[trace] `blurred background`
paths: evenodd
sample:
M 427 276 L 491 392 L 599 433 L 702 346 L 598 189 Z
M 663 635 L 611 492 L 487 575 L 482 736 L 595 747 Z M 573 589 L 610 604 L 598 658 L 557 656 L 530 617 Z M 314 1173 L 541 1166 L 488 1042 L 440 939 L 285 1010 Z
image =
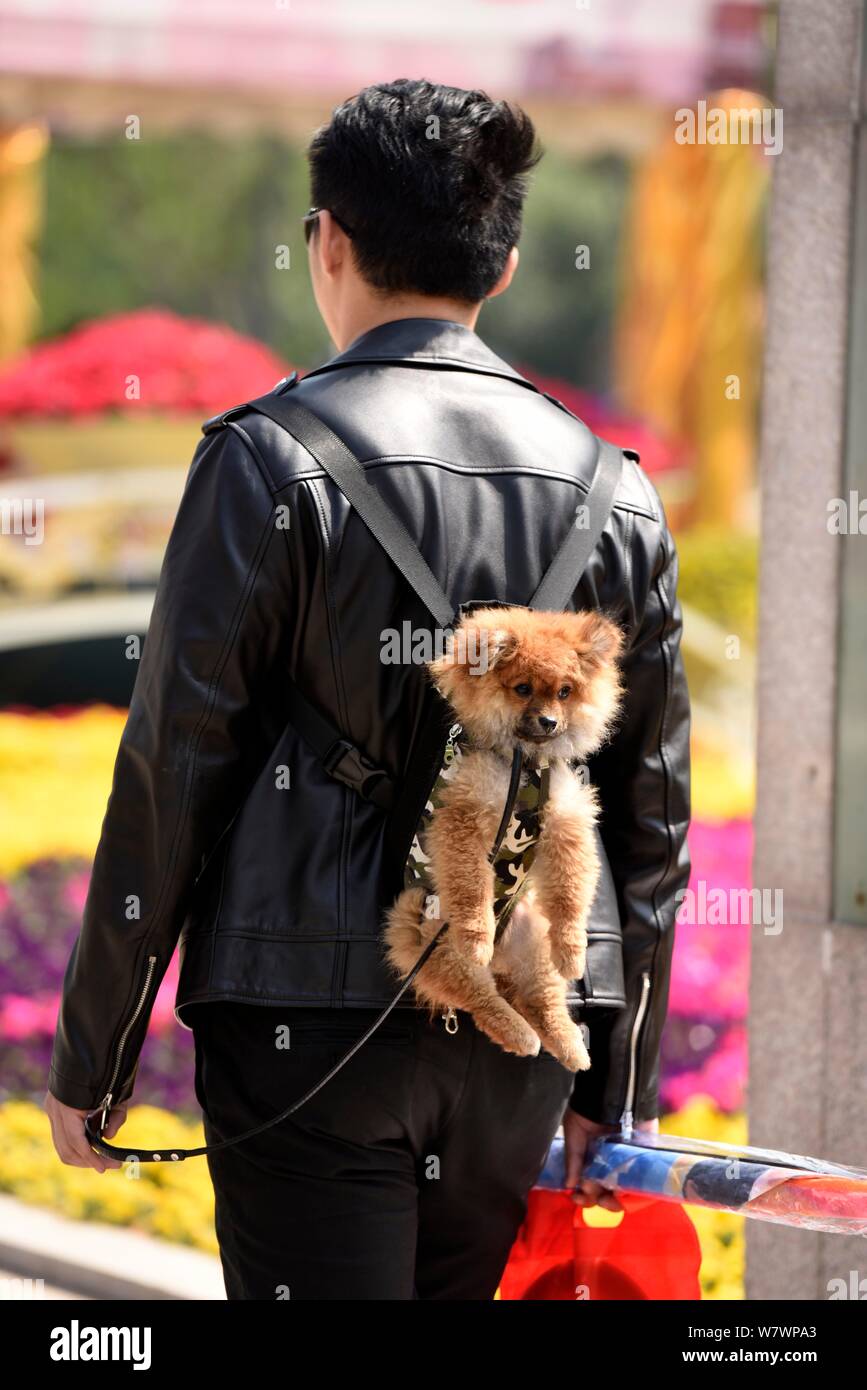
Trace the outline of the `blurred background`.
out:
M 197 0 L 112 7 L 93 0 L 0 1 L 0 488 L 6 515 L 25 518 L 0 534 L 0 1192 L 71 1216 L 129 1226 L 214 1254 L 211 1190 L 204 1162 L 110 1182 L 55 1160 L 41 1109 L 63 969 L 76 934 L 135 670 L 128 639 L 144 634 L 164 546 L 204 417 L 269 389 L 286 371 L 311 369 L 332 352 L 312 301 L 299 218 L 309 204 L 304 146 L 337 102 L 371 81 L 418 75 L 519 100 L 533 117 L 546 152 L 528 198 L 519 274 L 510 292 L 484 308 L 478 330 L 492 347 L 612 441 L 637 449 L 665 504 L 680 550 L 685 653 L 693 705 L 693 879 L 712 889 L 750 888 L 754 783 L 754 690 L 758 515 L 756 465 L 764 310 L 764 233 L 772 159 L 757 144 L 679 145 L 672 138 L 675 111 L 704 99 L 721 108 L 767 105 L 774 84 L 775 8 L 755 0 L 609 0 L 606 4 L 543 0 L 439 0 L 438 5 L 314 0 L 253 4 Z M 749 926 L 679 924 L 669 1014 L 663 1043 L 663 1130 L 745 1142 Z M 153 1016 L 126 1138 L 200 1143 L 191 1036 L 173 1018 L 175 971 L 168 972 Z M 690 1209 L 702 1238 L 704 1297 L 743 1298 L 741 1218 Z M 44 535 L 27 534 L 27 506 L 44 498 Z

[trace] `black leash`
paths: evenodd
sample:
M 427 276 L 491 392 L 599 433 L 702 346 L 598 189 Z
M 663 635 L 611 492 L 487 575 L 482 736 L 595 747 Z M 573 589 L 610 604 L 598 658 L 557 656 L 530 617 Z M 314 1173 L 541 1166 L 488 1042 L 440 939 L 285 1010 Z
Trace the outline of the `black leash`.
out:
M 349 1061 L 378 1029 L 406 992 L 448 928 L 445 922 L 431 942 L 427 946 L 393 998 L 382 1012 L 336 1064 L 308 1091 L 277 1116 L 233 1138 L 191 1149 L 182 1148 L 154 1150 L 131 1147 L 123 1148 L 110 1144 L 101 1137 L 108 1119 L 109 1107 L 104 1106 L 100 1112 L 95 1111 L 85 1119 L 85 1133 L 92 1149 L 102 1156 L 123 1160 L 136 1159 L 142 1162 L 177 1162 L 225 1149 L 263 1132 L 293 1115 L 326 1085 Z M 98 1130 L 93 1128 L 92 1117 L 99 1112 Z
M 108 1143 L 102 1137 L 111 1108 L 105 1105 L 85 1118 L 85 1133 L 91 1148 L 100 1155 L 124 1161 L 134 1159 L 143 1162 L 177 1162 L 225 1149 L 263 1132 L 295 1114 L 332 1079 L 336 1076 L 377 1030 L 400 1001 L 417 976 L 448 928 L 446 921 L 424 950 L 392 999 L 370 1026 L 328 1072 L 308 1091 L 275 1117 L 233 1138 L 191 1149 L 178 1148 L 157 1150 L 131 1147 L 122 1148 Z M 488 858 L 491 863 L 495 859 L 507 830 L 519 784 L 523 758 L 520 748 L 516 748 L 513 755 L 507 801 L 494 844 Z M 98 1128 L 94 1128 L 92 1117 L 99 1114 Z

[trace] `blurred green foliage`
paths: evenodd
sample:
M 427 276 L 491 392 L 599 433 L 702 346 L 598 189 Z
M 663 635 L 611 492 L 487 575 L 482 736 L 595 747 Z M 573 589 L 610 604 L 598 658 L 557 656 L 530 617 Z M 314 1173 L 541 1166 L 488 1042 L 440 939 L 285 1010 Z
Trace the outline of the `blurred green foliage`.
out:
M 300 217 L 310 204 L 304 150 L 270 134 L 227 141 L 200 132 L 167 137 L 86 141 L 55 138 L 46 160 L 46 212 L 40 248 L 41 339 L 52 337 L 89 318 L 153 305 L 226 323 L 265 342 L 301 367 L 315 366 L 332 352 L 310 289 Z M 621 160 L 576 161 L 548 152 L 532 176 L 518 275 L 508 293 L 484 307 L 478 330 L 502 356 L 591 389 L 606 388 L 610 330 L 616 294 L 618 242 L 630 172 Z M 575 269 L 575 248 L 582 243 L 590 247 L 590 268 Z M 290 269 L 276 269 L 278 246 L 290 247 Z
M 678 595 L 681 600 L 719 623 L 728 632 L 735 633 L 754 644 L 756 640 L 758 571 L 758 537 L 707 527 L 697 527 L 678 534 L 676 541 L 679 561 Z
M 612 157 L 580 162 L 549 151 L 533 174 L 526 204 L 518 273 L 508 292 L 484 306 L 478 328 L 488 343 L 506 359 L 521 362 L 546 374 L 557 375 L 584 389 L 606 392 L 610 382 L 610 342 L 618 291 L 620 247 L 630 180 L 630 167 L 624 160 Z M 578 247 L 587 247 L 590 265 L 579 270 L 576 265 Z
M 327 354 L 328 342 L 310 291 L 300 218 L 309 205 L 303 156 L 272 136 L 224 142 L 202 133 L 165 138 L 53 143 L 47 159 L 45 220 L 40 250 L 41 338 L 52 337 L 89 318 L 150 306 L 227 323 L 306 365 Z M 290 247 L 290 269 L 276 269 L 278 246 Z

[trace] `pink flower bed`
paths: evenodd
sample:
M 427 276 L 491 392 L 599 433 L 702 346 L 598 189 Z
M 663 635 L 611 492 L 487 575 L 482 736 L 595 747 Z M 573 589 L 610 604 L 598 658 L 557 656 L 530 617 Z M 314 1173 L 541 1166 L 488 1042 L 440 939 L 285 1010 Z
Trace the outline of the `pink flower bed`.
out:
M 739 1111 L 744 1105 L 747 1057 L 746 1020 L 748 1001 L 749 925 L 699 925 L 680 921 L 676 926 L 669 1010 L 662 1042 L 662 1107 L 675 1111 L 697 1094 L 707 1095 L 725 1112 Z M 0 951 L 0 1045 L 4 1058 L 4 1090 L 13 1094 L 42 1086 L 54 1031 L 66 957 L 79 927 L 89 874 L 79 861 L 65 865 L 43 860 L 7 885 L 0 884 L 0 932 L 8 946 Z M 151 1030 L 143 1055 L 142 1096 L 161 1096 L 194 1109 L 191 1087 L 190 1035 L 178 1027 L 173 1014 L 178 968 L 176 955 L 161 985 L 152 1013 Z M 717 825 L 697 821 L 691 827 L 689 839 L 693 862 L 692 887 L 703 879 L 709 887 L 727 890 L 749 887 L 752 832 L 748 821 L 733 821 Z
M 684 911 L 676 924 L 669 1007 L 662 1048 L 662 1094 L 664 1107 L 676 1110 L 695 1094 L 708 1094 L 723 1110 L 736 1111 L 744 1106 L 747 1068 L 747 1038 L 745 1022 L 748 1010 L 750 923 L 701 923 Z M 749 820 L 734 820 L 717 824 L 694 820 L 688 836 L 693 868 L 689 887 L 697 894 L 702 881 L 708 895 L 720 889 L 730 905 L 734 891 L 751 887 L 752 826 Z

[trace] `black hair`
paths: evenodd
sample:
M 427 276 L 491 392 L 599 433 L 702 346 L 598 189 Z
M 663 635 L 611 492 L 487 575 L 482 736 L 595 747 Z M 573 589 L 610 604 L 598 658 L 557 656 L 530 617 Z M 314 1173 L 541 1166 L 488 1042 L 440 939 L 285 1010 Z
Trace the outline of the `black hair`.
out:
M 541 157 L 531 119 L 519 106 L 492 100 L 482 91 L 468 91 L 423 80 L 404 79 L 370 86 L 335 108 L 330 121 L 316 132 L 308 150 L 313 205 L 332 210 L 352 231 L 351 245 L 359 271 L 370 285 L 386 293 L 411 292 L 477 303 L 494 287 L 519 236 L 528 173 Z

